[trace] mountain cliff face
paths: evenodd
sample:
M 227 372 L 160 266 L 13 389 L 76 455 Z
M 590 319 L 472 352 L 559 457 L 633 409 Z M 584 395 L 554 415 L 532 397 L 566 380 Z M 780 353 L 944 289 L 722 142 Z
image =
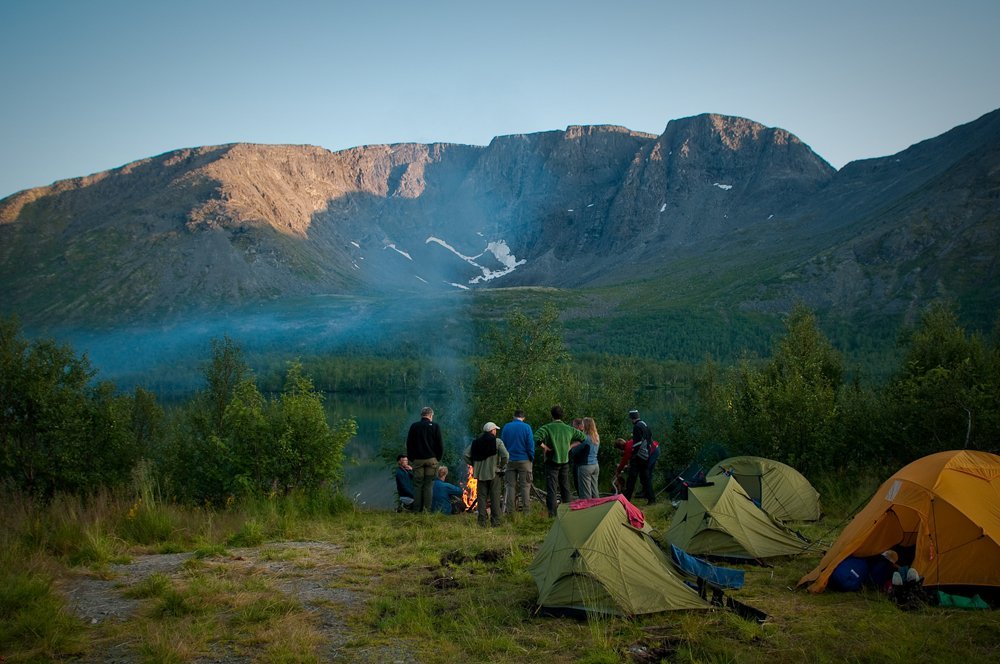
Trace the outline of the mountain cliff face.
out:
M 871 309 L 912 319 L 929 299 L 942 298 L 959 302 L 964 312 L 986 325 L 993 324 L 1000 309 L 1000 248 L 1000 110 L 934 138 L 917 144 L 893 156 L 853 162 L 844 167 L 792 217 L 797 226 L 784 235 L 782 242 L 807 249 L 803 258 L 755 300 L 752 306 L 785 308 L 791 299 L 804 299 L 816 308 L 862 313 Z
M 0 201 L 0 286 L 5 294 L 1 309 L 41 323 L 109 323 L 165 317 L 190 310 L 216 310 L 272 299 L 321 294 L 448 291 L 488 286 L 535 285 L 574 288 L 609 285 L 667 275 L 696 289 L 705 273 L 681 266 L 712 260 L 720 268 L 763 262 L 782 269 L 754 284 L 742 283 L 739 269 L 731 275 L 731 297 L 743 308 L 773 309 L 799 297 L 817 306 L 895 307 L 925 295 L 972 292 L 983 274 L 996 283 L 999 116 L 997 112 L 891 157 L 849 164 L 838 173 L 792 134 L 740 118 L 706 115 L 671 121 L 659 137 L 612 126 L 570 127 L 564 131 L 498 137 L 485 147 L 445 144 L 372 145 L 334 153 L 312 146 L 230 145 L 179 150 L 104 172 L 22 192 Z M 977 295 L 984 309 L 997 304 L 996 285 Z

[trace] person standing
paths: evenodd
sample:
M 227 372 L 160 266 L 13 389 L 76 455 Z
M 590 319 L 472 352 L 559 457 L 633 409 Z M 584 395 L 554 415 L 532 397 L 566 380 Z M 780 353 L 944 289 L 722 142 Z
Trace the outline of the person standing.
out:
M 415 512 L 430 511 L 433 501 L 433 485 L 439 461 L 443 455 L 443 441 L 439 425 L 433 422 L 434 412 L 431 407 L 425 407 L 420 411 L 421 419 L 410 426 L 406 440 L 407 455 L 413 467 L 413 479 L 414 499 L 413 508 Z
M 570 502 L 571 498 L 569 483 L 569 450 L 585 440 L 583 432 L 563 422 L 562 418 L 564 414 L 563 408 L 557 404 L 551 410 L 552 421 L 542 426 L 534 432 L 534 438 L 544 452 L 546 479 L 546 504 L 549 517 L 555 517 L 557 513 L 557 504 L 556 491 L 559 491 L 560 501 L 565 504 Z
M 631 458 L 629 462 L 629 474 L 624 494 L 627 499 L 631 501 L 636 482 L 640 481 L 642 485 L 642 494 L 647 500 L 649 504 L 654 504 L 656 499 L 652 488 L 649 470 L 649 459 L 652 448 L 652 432 L 646 423 L 641 419 L 638 411 L 634 409 L 629 411 L 629 417 L 633 424 Z
M 502 523 L 501 508 L 501 481 L 497 476 L 505 467 L 510 457 L 502 440 L 496 436 L 500 428 L 491 421 L 483 425 L 481 433 L 464 452 L 465 462 L 473 467 L 473 476 L 477 481 L 477 520 L 479 525 L 486 527 L 488 520 L 491 526 L 498 526 Z
M 581 458 L 581 465 L 577 467 L 579 494 L 580 499 L 591 499 L 600 497 L 598 486 L 599 474 L 598 452 L 600 443 L 600 439 L 595 420 L 589 417 L 584 417 L 582 424 L 585 440 L 578 449 L 578 458 Z
M 413 470 L 409 463 L 408 458 L 404 453 L 397 456 L 397 468 L 395 472 L 395 476 L 396 488 L 399 501 L 399 510 L 404 510 L 408 511 L 412 509 L 414 501 L 413 484 Z
M 503 426 L 500 436 L 510 456 L 505 475 L 505 487 L 504 498 L 505 512 L 509 515 L 516 511 L 516 502 L 519 497 L 522 512 L 528 514 L 530 505 L 530 490 L 533 480 L 533 468 L 535 443 L 531 426 L 525 422 L 525 412 L 518 408 L 513 415 L 513 420 Z
M 614 442 L 614 446 L 618 449 L 622 451 L 622 457 L 613 475 L 612 485 L 616 493 L 624 493 L 620 484 L 620 475 L 623 470 L 629 467 L 632 456 L 633 443 L 633 439 L 625 440 L 621 438 L 617 438 Z M 652 452 L 649 458 L 648 465 L 650 477 L 653 477 L 654 464 L 659 454 L 659 443 L 656 441 L 652 441 Z

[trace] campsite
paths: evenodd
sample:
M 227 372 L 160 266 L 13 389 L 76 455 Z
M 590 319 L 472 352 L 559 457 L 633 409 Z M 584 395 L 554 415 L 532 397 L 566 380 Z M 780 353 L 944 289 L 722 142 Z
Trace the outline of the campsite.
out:
M 1000 463 L 994 454 L 957 448 L 943 453 L 925 438 L 923 457 L 901 437 L 882 449 L 881 464 L 832 466 L 831 441 L 849 450 L 848 438 L 785 436 L 784 460 L 806 449 L 815 487 L 767 460 L 747 465 L 723 454 L 701 459 L 701 471 L 648 507 L 641 499 L 642 525 L 622 517 L 624 506 L 593 506 L 574 514 L 568 504 L 551 520 L 537 494 L 529 512 L 484 530 L 471 512 L 451 516 L 400 513 L 366 504 L 338 487 L 344 446 L 356 430 L 352 420 L 329 427 L 318 395 L 299 364 L 289 365 L 284 391 L 268 399 L 253 391 L 253 375 L 229 339 L 213 346 L 213 361 L 205 364 L 206 389 L 162 419 L 170 428 L 148 438 L 165 474 L 147 460 L 120 464 L 130 447 L 96 447 L 74 467 L 40 457 L 26 458 L 56 483 L 48 496 L 4 485 L 0 545 L 0 655 L 5 661 L 154 662 L 802 662 L 907 662 L 996 661 L 1000 652 L 1000 617 L 996 611 L 935 606 L 930 602 L 902 607 L 881 590 L 819 591 L 812 578 L 851 556 L 876 555 L 890 547 L 912 557 L 924 578 L 967 587 L 954 595 L 996 602 L 997 488 Z M 671 547 L 679 544 L 744 578 L 741 586 L 695 593 L 699 580 L 670 571 Z M 291 421 L 305 440 L 321 440 L 324 448 L 280 448 L 273 452 L 311 451 L 338 464 L 299 463 L 240 452 Z M 756 436 L 769 422 L 756 417 L 714 418 L 709 410 L 707 433 Z M 676 427 L 668 435 L 663 468 L 684 467 L 695 438 Z M 611 391 L 595 405 L 576 406 L 608 423 L 627 412 L 630 398 Z M 474 408 L 501 414 L 510 406 L 486 401 L 516 391 L 493 389 L 479 393 Z M 79 415 L 111 406 L 81 387 Z M 224 393 L 217 375 L 236 368 L 242 390 Z M 385 487 L 400 436 L 396 432 L 381 458 Z M 139 390 L 129 403 L 135 416 L 156 414 Z M 501 349 L 483 365 L 494 370 L 522 354 Z M 274 474 L 253 475 L 250 460 L 273 462 Z M 793 345 L 781 343 L 772 364 L 787 365 Z M 49 347 L 23 342 L 22 360 Z M 793 508 L 787 524 L 765 512 Z M 77 489 L 82 479 L 109 482 L 87 491 Z M 807 324 L 804 332 L 789 338 L 819 338 Z M 65 349 L 68 368 L 84 364 Z M 560 533 L 563 519 L 584 524 Z M 967 419 L 958 419 L 956 431 L 967 432 Z M 531 367 L 542 374 L 550 368 L 538 361 Z M 603 459 L 604 482 L 613 460 Z M 654 485 L 666 492 L 663 472 Z M 795 394 L 810 395 L 796 382 Z
M 10 506 L 5 531 L 34 532 L 36 550 L 5 546 L 5 557 L 21 554 L 53 578 L 48 589 L 22 575 L 8 575 L 0 593 L 5 661 L 162 662 L 338 661 L 365 662 L 715 662 L 922 662 L 995 661 L 1000 649 L 1000 617 L 996 612 L 927 607 L 905 612 L 878 591 L 810 593 L 795 586 L 821 559 L 821 547 L 765 563 L 726 563 L 745 574 L 745 586 L 727 594 L 768 615 L 762 623 L 722 609 L 661 611 L 633 616 L 594 614 L 583 620 L 537 613 L 538 590 L 529 570 L 552 525 L 541 507 L 496 529 L 477 528 L 474 515 L 417 515 L 353 508 L 328 516 L 305 504 L 264 502 L 211 514 L 164 505 L 129 506 L 109 500 L 85 505 L 66 500 L 45 510 L 26 504 Z M 852 495 L 828 496 L 821 520 L 800 524 L 803 535 L 828 547 L 843 528 L 844 515 L 875 489 L 864 484 Z M 131 521 L 134 528 L 166 519 L 171 527 L 166 538 L 143 545 L 125 545 L 112 528 Z M 675 509 L 667 500 L 642 511 L 660 543 Z M 17 629 L 35 629 L 46 638 L 31 651 L 16 651 Z M 86 561 L 87 565 L 70 565 L 44 551 L 63 551 L 62 560 Z M 27 615 L 11 609 L 19 601 L 32 607 Z

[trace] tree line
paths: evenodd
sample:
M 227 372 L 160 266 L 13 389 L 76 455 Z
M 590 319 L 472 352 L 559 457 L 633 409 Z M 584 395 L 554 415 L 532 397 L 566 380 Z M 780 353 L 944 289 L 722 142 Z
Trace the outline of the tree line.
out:
M 707 468 L 727 455 L 758 455 L 787 463 L 814 480 L 823 477 L 847 477 L 855 473 L 881 474 L 933 452 L 954 449 L 1000 450 L 1000 332 L 988 337 L 964 330 L 949 304 L 933 303 L 913 328 L 904 330 L 899 339 L 901 362 L 886 381 L 877 385 L 865 382 L 863 368 L 848 369 L 843 356 L 821 331 L 815 314 L 801 304 L 792 309 L 766 357 L 747 355 L 726 366 L 708 356 L 700 366 L 630 357 L 596 356 L 574 361 L 563 341 L 554 306 L 532 316 L 515 310 L 506 322 L 484 334 L 474 396 L 476 421 L 522 407 L 534 423 L 549 421 L 548 408 L 558 401 L 568 413 L 592 416 L 602 425 L 602 443 L 631 433 L 623 414 L 637 405 L 665 446 L 659 467 L 667 476 L 693 463 Z M 642 410 L 653 401 L 646 389 L 670 384 L 679 388 L 670 413 Z M 615 451 L 601 444 L 601 465 L 617 462 Z
M 695 381 L 696 399 L 674 422 L 676 440 L 671 453 L 681 459 L 697 459 L 702 450 L 718 444 L 730 454 L 755 454 L 788 463 L 813 479 L 820 476 L 894 470 L 911 461 L 934 452 L 955 449 L 1000 450 L 1000 346 L 997 333 L 990 338 L 965 332 L 951 306 L 936 302 L 925 311 L 917 325 L 900 334 L 901 363 L 881 385 L 865 384 L 860 369 L 848 372 L 841 354 L 820 331 L 814 313 L 800 305 L 786 318 L 784 334 L 775 341 L 769 358 L 747 358 L 725 368 L 707 359 Z
M 749 354 L 727 365 L 709 356 L 698 366 L 661 355 L 657 358 L 569 351 L 558 309 L 550 304 L 530 312 L 513 309 L 504 320 L 483 324 L 471 356 L 464 360 L 472 385 L 429 370 L 419 357 L 381 358 L 322 356 L 266 366 L 263 380 L 256 377 L 239 347 L 228 338 L 211 341 L 211 358 L 202 365 L 202 388 L 180 404 L 164 409 L 153 392 L 140 388 L 124 395 L 98 376 L 87 358 L 50 339 L 25 340 L 16 319 L 0 320 L 0 478 L 9 485 L 41 496 L 128 485 L 136 468 L 151 469 L 165 497 L 194 504 L 219 504 L 234 497 L 282 494 L 298 490 L 337 490 L 342 482 L 343 449 L 357 431 L 353 419 L 329 424 L 323 410 L 323 391 L 338 386 L 364 392 L 467 391 L 469 431 L 521 408 L 536 427 L 547 421 L 552 404 L 560 403 L 568 414 L 594 417 L 602 429 L 601 465 L 617 463 L 613 438 L 630 436 L 627 410 L 638 406 L 665 448 L 658 468 L 670 473 L 693 463 L 709 465 L 727 455 L 754 454 L 788 463 L 813 479 L 863 472 L 879 474 L 935 451 L 965 448 L 999 452 L 1000 438 L 1000 334 L 968 334 L 949 305 L 937 303 L 926 310 L 917 324 L 899 336 L 899 365 L 879 385 L 867 381 L 861 369 L 850 366 L 821 330 L 815 314 L 801 305 L 793 309 L 766 354 Z M 310 377 L 318 371 L 321 390 Z
M 351 419 L 330 427 L 322 406 L 323 397 L 298 363 L 289 363 L 280 392 L 271 398 L 263 396 L 240 349 L 228 338 L 212 341 L 211 359 L 203 365 L 204 385 L 188 401 L 166 411 L 151 392 L 139 387 L 131 394 L 119 394 L 110 381 L 95 381 L 96 373 L 86 356 L 77 356 L 70 347 L 49 339 L 25 340 L 16 319 L 0 320 L 0 478 L 11 487 L 43 497 L 129 486 L 135 471 L 152 472 L 164 498 L 195 504 L 219 504 L 236 497 L 273 495 L 338 487 L 342 479 L 343 448 L 357 430 Z

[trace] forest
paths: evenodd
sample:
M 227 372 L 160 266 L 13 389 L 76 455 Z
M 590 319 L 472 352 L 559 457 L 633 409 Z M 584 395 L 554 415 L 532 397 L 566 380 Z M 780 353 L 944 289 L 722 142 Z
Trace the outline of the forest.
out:
M 210 357 L 201 363 L 201 387 L 186 399 L 165 403 L 143 386 L 123 394 L 71 347 L 46 338 L 27 340 L 17 319 L 0 320 L 0 475 L 8 488 L 50 498 L 56 494 L 128 488 L 138 470 L 152 474 L 165 497 L 182 503 L 204 505 L 278 493 L 342 490 L 343 449 L 356 431 L 356 422 L 323 413 L 324 395 L 337 392 L 427 394 L 468 403 L 455 427 L 474 431 L 482 421 L 503 419 L 519 406 L 537 426 L 548 420 L 549 407 L 559 402 L 568 413 L 594 416 L 606 441 L 629 433 L 624 415 L 632 406 L 642 409 L 656 436 L 667 445 L 659 469 L 665 477 L 695 461 L 710 464 L 728 454 L 755 454 L 788 463 L 814 481 L 841 481 L 858 473 L 878 474 L 930 453 L 948 449 L 1000 450 L 1000 347 L 997 336 L 966 332 L 951 305 L 937 302 L 926 309 L 917 324 L 899 334 L 898 364 L 881 383 L 867 380 L 824 335 L 814 313 L 801 305 L 791 312 L 763 355 L 750 352 L 727 364 L 708 355 L 697 364 L 636 353 L 571 352 L 557 307 L 547 304 L 537 311 L 511 310 L 505 319 L 482 326 L 470 356 L 451 372 L 435 367 L 410 348 L 393 356 L 331 355 L 258 358 L 256 373 L 240 348 L 228 337 L 211 341 Z M 613 463 L 614 449 L 603 445 L 601 464 Z M 394 448 L 382 453 L 388 464 Z

